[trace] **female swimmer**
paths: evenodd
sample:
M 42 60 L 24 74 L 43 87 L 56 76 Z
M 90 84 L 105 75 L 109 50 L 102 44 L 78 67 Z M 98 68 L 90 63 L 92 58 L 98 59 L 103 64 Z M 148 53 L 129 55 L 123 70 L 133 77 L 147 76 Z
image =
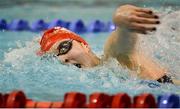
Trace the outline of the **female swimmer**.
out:
M 103 63 L 103 61 L 107 61 L 110 58 L 114 58 L 123 66 L 128 68 L 133 71 L 137 72 L 137 74 L 140 78 L 152 80 L 156 80 L 162 83 L 173 83 L 178 84 L 178 81 L 173 80 L 168 76 L 166 75 L 167 69 L 163 68 L 156 62 L 151 58 L 142 53 L 137 52 L 136 48 L 138 37 L 138 33 L 145 34 L 149 31 L 156 31 L 156 25 L 160 23 L 159 17 L 155 14 L 150 9 L 142 8 L 130 5 L 125 5 L 117 8 L 113 16 L 113 21 L 116 26 L 116 30 L 111 33 L 106 42 L 104 48 L 104 55 L 102 59 L 101 59 L 94 54 L 90 48 L 87 42 L 78 35 L 64 28 L 59 27 L 55 27 L 46 31 L 43 35 L 40 43 L 41 49 L 39 53 L 40 54 L 48 53 L 52 53 L 56 55 L 61 62 L 65 64 L 72 64 L 80 68 L 93 67 Z

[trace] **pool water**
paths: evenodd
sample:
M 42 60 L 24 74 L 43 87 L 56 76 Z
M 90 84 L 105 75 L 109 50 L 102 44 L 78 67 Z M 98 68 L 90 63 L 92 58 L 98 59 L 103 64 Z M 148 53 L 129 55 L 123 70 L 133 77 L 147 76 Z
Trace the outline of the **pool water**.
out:
M 43 33 L 35 33 L 23 31 L 24 32 L 19 32 L 1 31 L 0 34 L 0 78 L 0 92 L 9 92 L 16 89 L 23 90 L 29 98 L 36 100 L 45 100 L 49 101 L 62 100 L 65 93 L 71 91 L 76 91 L 88 94 L 96 91 L 101 92 L 106 92 L 112 94 L 119 92 L 125 92 L 132 96 L 145 92 L 149 92 L 155 95 L 166 93 L 173 93 L 180 94 L 180 86 L 176 86 L 171 84 L 163 84 L 153 81 L 147 81 L 138 79 L 136 76 L 131 76 L 129 70 L 118 66 L 117 61 L 113 59 L 103 65 L 88 69 L 79 69 L 71 65 L 63 65 L 53 57 L 42 59 L 35 54 L 39 47 L 37 40 Z M 173 8 L 175 7 L 160 7 L 159 9 L 151 7 L 153 9 L 161 16 L 161 23 L 158 27 L 157 31 L 146 35 L 140 35 L 140 39 L 138 45 L 139 49 L 144 51 L 151 56 L 163 66 L 165 66 L 169 69 L 169 73 L 173 78 L 180 79 L 180 21 L 179 23 L 180 15 L 179 7 Z M 68 7 L 58 7 L 38 5 L 23 5 L 9 8 L 4 8 L 0 10 L 1 16 L 10 21 L 10 20 L 20 18 L 26 19 L 31 22 L 41 18 L 48 22 L 56 18 L 61 18 L 70 21 L 81 19 L 87 24 L 95 19 L 100 19 L 103 21 L 107 21 L 111 20 L 112 13 L 116 7 L 100 7 L 92 8 L 88 7 L 83 9 L 76 7 L 71 7 L 73 10 L 67 10 Z M 106 32 L 104 33 L 97 33 L 95 34 L 91 33 L 81 34 L 83 38 L 85 38 L 95 53 L 100 57 L 103 53 L 103 46 L 106 39 L 110 33 Z

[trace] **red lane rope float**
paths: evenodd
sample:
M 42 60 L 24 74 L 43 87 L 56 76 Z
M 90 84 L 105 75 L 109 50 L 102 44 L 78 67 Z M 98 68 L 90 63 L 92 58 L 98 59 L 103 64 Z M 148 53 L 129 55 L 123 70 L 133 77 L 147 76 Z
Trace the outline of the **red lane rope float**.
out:
M 134 102 L 133 107 L 136 108 L 156 108 L 157 106 L 155 99 L 153 95 L 148 93 L 143 93 L 145 94 L 141 94 L 139 95 L 134 97 Z
M 40 101 L 42 102 L 38 102 L 34 103 L 36 104 L 34 108 L 51 108 L 52 102 L 46 102 Z
M 26 103 L 25 108 L 62 108 L 63 107 L 63 103 L 61 102 L 37 102 L 30 100 L 29 99 Z
M 63 102 L 53 102 L 51 106 L 51 108 L 63 108 Z
M 4 98 L 2 94 L 0 92 L 0 108 L 3 108 L 4 106 Z
M 9 108 L 23 108 L 24 107 L 26 102 L 26 98 L 25 94 L 21 91 L 13 91 L 12 94 L 11 92 L 7 98 L 6 103 L 6 107 Z
M 89 101 L 88 108 L 103 108 L 110 107 L 111 102 L 112 100 L 112 96 L 107 95 L 109 94 L 103 93 L 95 92 L 97 93 L 92 93 L 89 98 Z
M 76 92 L 68 92 L 70 93 L 66 93 L 64 97 L 64 102 L 63 107 L 66 108 L 84 108 L 86 105 L 86 95 L 82 93 Z
M 4 103 L 3 107 L 5 108 L 6 106 L 6 102 L 9 95 L 10 94 L 6 93 L 3 95 Z
M 25 108 L 35 108 L 36 104 L 37 103 L 31 100 L 26 100 Z
M 119 93 L 115 95 L 114 95 L 112 100 L 111 107 L 112 108 L 130 108 L 131 106 L 132 105 L 130 96 L 125 93 Z

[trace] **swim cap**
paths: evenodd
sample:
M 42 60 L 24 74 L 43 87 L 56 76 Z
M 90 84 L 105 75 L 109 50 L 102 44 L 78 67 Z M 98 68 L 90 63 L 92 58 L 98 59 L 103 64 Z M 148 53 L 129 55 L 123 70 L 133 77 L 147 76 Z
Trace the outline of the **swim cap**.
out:
M 88 43 L 82 38 L 78 35 L 73 32 L 70 31 L 62 27 L 56 27 L 49 29 L 45 31 L 41 39 L 40 44 L 41 48 L 41 52 L 45 53 L 46 52 L 58 41 L 60 41 L 66 39 L 72 39 L 84 44 L 84 45 L 88 45 Z

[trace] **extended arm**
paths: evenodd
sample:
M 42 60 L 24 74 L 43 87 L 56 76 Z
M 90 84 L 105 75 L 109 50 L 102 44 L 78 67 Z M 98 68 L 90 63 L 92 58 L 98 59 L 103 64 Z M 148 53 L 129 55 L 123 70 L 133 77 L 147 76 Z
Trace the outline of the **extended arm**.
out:
M 143 53 L 139 53 L 136 49 L 136 47 L 138 39 L 137 33 L 140 33 L 145 34 L 149 31 L 153 31 L 157 29 L 155 27 L 154 25 L 159 23 L 158 18 L 158 16 L 154 14 L 151 10 L 143 8 L 139 8 L 131 5 L 126 5 L 119 7 L 116 11 L 113 17 L 113 20 L 117 28 L 116 29 L 108 38 L 105 44 L 104 50 L 105 58 L 106 59 L 110 58 L 108 57 L 113 57 L 117 59 L 121 65 L 127 67 L 132 70 L 137 72 L 139 76 L 145 79 L 157 80 L 158 79 L 165 75 L 166 70 L 162 68 L 159 64 L 155 62 L 150 58 L 144 54 Z

